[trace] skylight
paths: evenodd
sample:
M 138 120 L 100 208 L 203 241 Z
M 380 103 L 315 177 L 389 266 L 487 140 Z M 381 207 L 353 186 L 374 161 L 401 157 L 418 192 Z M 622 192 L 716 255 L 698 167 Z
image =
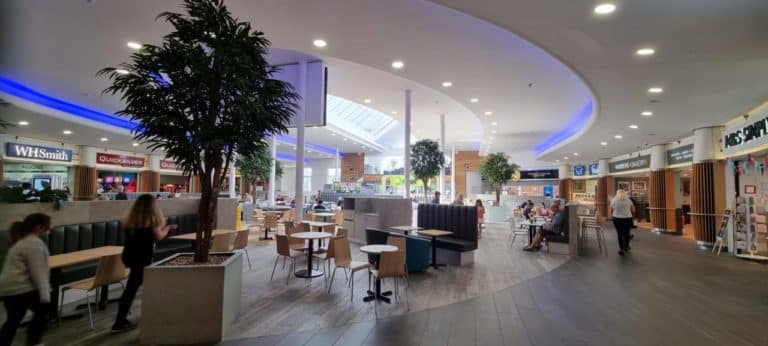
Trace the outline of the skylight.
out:
M 381 112 L 365 106 L 334 95 L 327 95 L 327 119 L 328 123 L 352 133 L 360 135 L 373 141 L 377 140 L 387 131 L 396 125 L 397 121 L 389 116 Z

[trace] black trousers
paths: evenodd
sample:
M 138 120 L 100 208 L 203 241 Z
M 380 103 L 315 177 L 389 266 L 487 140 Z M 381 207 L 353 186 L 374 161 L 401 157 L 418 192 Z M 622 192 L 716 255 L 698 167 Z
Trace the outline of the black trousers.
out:
M 41 303 L 39 294 L 36 290 L 27 293 L 11 296 L 4 297 L 4 303 L 7 313 L 7 319 L 0 332 L 0 346 L 11 345 L 17 330 L 27 311 L 32 310 L 34 314 L 33 318 L 28 327 L 27 334 L 27 345 L 35 345 L 40 343 L 46 324 L 45 314 L 47 309 L 46 304 Z
M 629 247 L 630 239 L 630 231 L 634 225 L 632 218 L 618 218 L 614 217 L 613 222 L 616 229 L 619 247 L 620 250 L 624 250 Z
M 127 316 L 137 292 L 143 282 L 143 272 L 144 266 L 131 266 L 130 271 L 126 285 L 119 302 L 118 311 L 116 318 L 116 324 L 124 322 L 127 320 Z

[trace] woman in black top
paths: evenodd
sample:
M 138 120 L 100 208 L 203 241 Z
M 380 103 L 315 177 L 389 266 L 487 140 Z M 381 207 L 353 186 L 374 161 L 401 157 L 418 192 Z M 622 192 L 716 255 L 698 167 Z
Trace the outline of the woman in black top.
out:
M 165 218 L 160 210 L 156 205 L 155 199 L 152 195 L 144 194 L 136 200 L 123 223 L 123 228 L 126 233 L 124 248 L 122 255 L 122 261 L 130 270 L 128 281 L 121 297 L 116 320 L 112 328 L 112 332 L 120 332 L 136 326 L 126 318 L 137 291 L 143 281 L 143 268 L 151 264 L 155 241 L 165 238 L 170 229 L 175 229 L 177 225 L 165 225 Z

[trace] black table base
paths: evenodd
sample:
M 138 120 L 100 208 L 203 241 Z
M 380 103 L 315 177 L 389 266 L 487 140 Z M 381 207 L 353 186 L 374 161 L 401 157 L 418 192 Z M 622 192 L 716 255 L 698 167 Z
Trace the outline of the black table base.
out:
M 367 291 L 367 296 L 363 297 L 364 302 L 369 302 L 375 300 L 379 300 L 383 301 L 387 303 L 391 303 L 391 299 L 387 297 L 392 295 L 392 291 L 381 292 L 381 280 L 376 278 L 375 283 L 375 292 L 370 290 Z
M 264 228 L 264 236 L 258 239 L 261 240 L 272 240 L 273 238 L 269 236 L 269 228 Z
M 313 261 L 313 257 L 314 249 L 313 239 L 309 238 L 309 244 L 307 254 L 307 269 L 303 269 L 295 272 L 295 276 L 302 278 L 311 278 L 318 277 L 324 275 L 324 272 L 318 271 L 319 270 L 314 270 L 312 265 Z
M 431 266 L 435 269 L 437 269 L 442 266 L 446 266 L 446 264 L 438 264 L 436 261 L 436 241 L 437 237 L 436 236 L 432 236 L 432 242 L 431 240 L 432 250 L 432 261 Z

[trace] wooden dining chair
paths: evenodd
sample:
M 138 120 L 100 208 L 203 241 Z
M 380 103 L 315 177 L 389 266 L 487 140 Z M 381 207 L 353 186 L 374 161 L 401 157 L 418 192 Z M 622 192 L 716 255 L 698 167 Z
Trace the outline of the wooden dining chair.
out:
M 348 236 L 348 231 L 347 229 L 343 227 L 340 227 L 336 229 L 336 236 Z
M 315 263 L 318 267 L 323 266 L 323 274 L 327 285 L 328 277 L 327 273 L 330 272 L 331 267 L 331 261 L 334 257 L 334 247 L 333 238 L 327 243 L 329 244 L 325 251 L 313 253 L 313 258 L 318 259 Z M 326 263 L 327 265 L 327 271 L 326 268 Z
M 348 277 L 348 286 L 351 292 L 350 300 L 353 300 L 354 292 L 354 273 L 366 269 L 370 269 L 370 263 L 359 261 L 353 261 L 351 255 L 351 251 L 349 242 L 346 236 L 337 236 L 332 239 L 334 250 L 334 264 L 335 266 L 328 286 L 328 292 L 330 293 L 335 277 L 336 270 L 342 268 L 347 276 L 347 270 L 351 272 Z M 370 287 L 370 273 L 369 275 L 369 289 Z
M 90 298 L 93 291 L 94 303 L 96 305 L 102 286 L 107 286 L 116 283 L 121 283 L 127 276 L 127 271 L 122 261 L 121 254 L 100 257 L 94 277 L 65 285 L 61 287 L 61 292 L 59 304 L 59 322 L 61 318 L 65 292 L 69 290 L 78 290 L 85 291 L 86 295 L 86 303 L 88 310 L 90 325 L 91 329 L 94 328 Z
M 403 236 L 399 236 L 389 235 L 387 238 L 387 245 L 391 245 L 397 247 L 399 251 L 403 251 L 401 252 L 406 253 L 406 238 Z M 406 276 L 408 272 L 407 267 L 407 263 L 404 263 L 404 267 Z
M 228 252 L 232 250 L 233 240 L 234 242 L 234 237 L 236 232 L 230 232 L 228 233 L 220 234 L 213 237 L 211 248 L 210 247 L 211 252 Z
M 264 219 L 264 234 L 265 238 L 268 237 L 269 232 L 273 230 L 276 234 L 277 232 L 277 225 L 278 227 L 277 219 L 277 215 L 274 213 L 267 213 Z
M 397 251 L 395 252 L 382 252 L 379 256 L 379 263 L 377 269 L 372 269 L 371 273 L 375 279 L 382 280 L 386 278 L 392 278 L 394 281 L 394 294 L 395 300 L 399 300 L 399 280 L 404 278 L 405 284 L 405 294 L 407 311 L 409 308 L 407 294 L 407 289 L 408 283 L 407 272 L 405 269 L 405 251 Z M 378 299 L 374 299 L 375 317 L 378 319 L 377 311 Z
M 302 232 L 309 232 L 309 224 L 300 223 L 298 224 L 293 224 L 293 227 L 289 228 L 286 228 L 286 234 L 289 238 L 288 237 L 289 246 L 291 250 L 300 251 L 307 251 L 308 247 L 305 240 L 297 238 L 290 237 L 291 234 Z
M 343 220 L 344 222 L 343 213 L 341 210 L 336 210 L 335 213 L 334 220 L 337 226 L 343 226 Z
M 233 250 L 242 250 L 246 257 L 249 267 L 249 271 L 251 268 L 251 262 L 249 257 L 248 246 L 250 232 L 249 228 L 244 230 L 241 230 L 237 232 L 235 237 L 234 242 Z
M 283 258 L 283 269 L 285 266 L 285 262 L 287 259 L 291 259 L 291 270 L 286 278 L 286 284 L 290 277 L 295 271 L 296 258 L 305 254 L 299 251 L 291 250 L 288 241 L 290 236 L 284 235 L 279 235 L 279 234 L 274 237 L 276 237 L 276 246 L 277 254 L 270 279 L 271 280 L 273 279 L 279 258 Z

